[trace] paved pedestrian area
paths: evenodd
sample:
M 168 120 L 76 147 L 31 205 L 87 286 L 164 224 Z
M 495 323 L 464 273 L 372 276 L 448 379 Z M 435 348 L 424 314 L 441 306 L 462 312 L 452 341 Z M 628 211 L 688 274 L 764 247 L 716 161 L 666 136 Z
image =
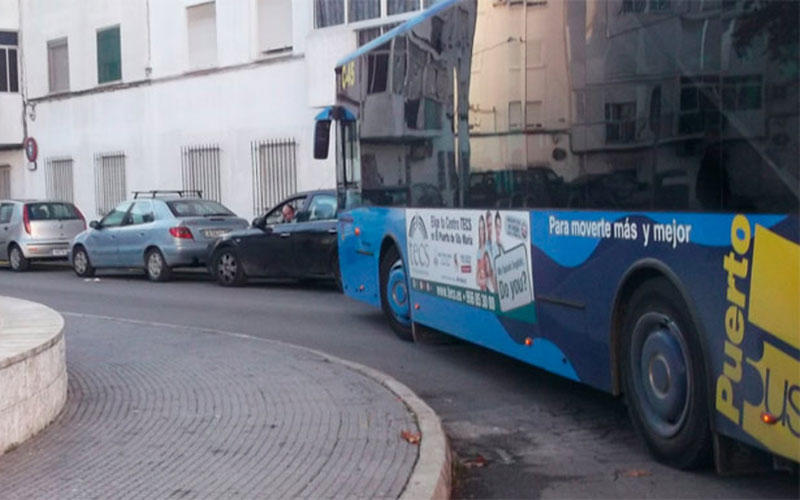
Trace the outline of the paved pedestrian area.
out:
M 400 438 L 403 431 L 418 432 L 414 417 L 396 396 L 374 380 L 311 353 L 280 344 L 186 328 L 139 324 L 117 320 L 66 316 L 66 337 L 69 390 L 65 411 L 41 434 L 0 458 L 0 497 L 6 499 L 59 498 L 396 498 L 401 494 L 417 458 L 418 447 Z

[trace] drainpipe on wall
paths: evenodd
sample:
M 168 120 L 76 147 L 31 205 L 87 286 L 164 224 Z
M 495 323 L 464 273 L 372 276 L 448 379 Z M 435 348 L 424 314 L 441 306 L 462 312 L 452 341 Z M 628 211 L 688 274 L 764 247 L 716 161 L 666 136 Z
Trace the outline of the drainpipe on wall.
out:
M 17 48 L 18 60 L 18 72 L 20 80 L 20 93 L 22 101 L 22 116 L 21 116 L 23 128 L 23 141 L 28 137 L 27 122 L 27 111 L 28 107 L 27 96 L 27 84 L 25 66 L 25 52 L 23 48 L 23 41 L 24 37 L 23 26 L 22 0 L 17 0 L 18 8 L 18 44 Z
M 147 49 L 147 59 L 145 69 L 145 78 L 149 80 L 152 72 L 151 61 L 151 25 L 150 4 L 150 0 L 146 0 L 146 27 Z

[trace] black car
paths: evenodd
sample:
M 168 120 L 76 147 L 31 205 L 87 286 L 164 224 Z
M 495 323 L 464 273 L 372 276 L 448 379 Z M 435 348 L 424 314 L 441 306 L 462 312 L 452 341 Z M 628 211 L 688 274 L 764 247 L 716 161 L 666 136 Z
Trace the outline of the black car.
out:
M 209 250 L 209 271 L 222 286 L 232 286 L 242 284 L 249 278 L 332 278 L 339 285 L 340 279 L 337 249 L 337 200 L 335 191 L 323 190 L 297 194 L 285 200 L 268 211 L 265 215 L 255 218 L 250 228 L 227 233 L 213 244 Z

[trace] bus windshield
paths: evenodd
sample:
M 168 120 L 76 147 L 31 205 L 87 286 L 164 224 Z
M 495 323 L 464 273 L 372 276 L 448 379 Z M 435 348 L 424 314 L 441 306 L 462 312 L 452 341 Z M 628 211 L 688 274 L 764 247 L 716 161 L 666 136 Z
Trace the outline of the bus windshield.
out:
M 336 145 L 337 181 L 340 198 L 340 206 L 347 208 L 353 208 L 362 204 L 361 197 L 361 165 L 360 144 L 358 134 L 358 123 L 353 120 L 339 120 L 338 125 L 338 137 Z

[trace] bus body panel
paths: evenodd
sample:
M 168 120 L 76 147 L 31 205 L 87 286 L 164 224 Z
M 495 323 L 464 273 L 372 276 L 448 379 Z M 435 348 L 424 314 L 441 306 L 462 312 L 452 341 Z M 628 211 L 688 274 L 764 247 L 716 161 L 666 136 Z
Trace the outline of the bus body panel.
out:
M 493 2 L 489 0 L 447 0 L 358 49 L 337 64 L 337 104 L 348 113 L 337 142 L 337 181 L 343 214 L 340 223 L 340 260 L 346 294 L 380 308 L 380 261 L 382 244 L 394 241 L 405 262 L 411 293 L 411 320 L 606 391 L 619 393 L 619 331 L 634 282 L 649 272 L 668 277 L 683 298 L 702 351 L 713 430 L 800 462 L 800 218 L 798 214 L 798 100 L 796 58 L 796 2 L 723 3 L 722 8 L 707 8 L 705 3 L 587 2 Z M 522 213 L 530 230 L 523 250 L 513 249 L 528 264 L 531 301 L 515 309 L 502 302 L 501 273 L 520 271 L 507 259 L 486 261 L 473 249 L 457 252 L 448 238 L 418 248 L 421 236 L 412 234 L 419 218 L 464 216 L 471 223 L 470 246 L 479 214 L 497 217 Z M 444 263 L 474 277 L 464 281 L 442 272 L 420 273 L 420 267 Z M 486 266 L 495 270 L 493 289 L 487 289 Z M 760 36 L 746 36 L 758 23 Z
M 488 311 L 411 287 L 412 317 L 416 323 L 434 328 L 568 378 L 612 392 L 613 359 L 610 346 L 612 317 L 616 295 L 632 263 L 646 261 L 657 263 L 675 277 L 677 286 L 692 312 L 708 371 L 708 391 L 715 410 L 715 428 L 720 432 L 795 460 L 800 428 L 800 363 L 797 315 L 776 320 L 772 312 L 785 313 L 788 304 L 800 305 L 796 262 L 786 261 L 786 257 L 800 257 L 800 222 L 796 216 L 719 214 L 552 211 L 530 211 L 532 270 L 535 294 L 536 322 L 532 323 Z M 406 219 L 415 209 L 371 207 L 355 209 L 343 214 L 340 220 L 340 260 L 346 295 L 380 308 L 379 273 L 381 245 L 388 237 L 396 244 L 406 264 L 409 260 Z M 586 237 L 584 232 L 609 224 L 611 237 Z M 765 411 L 778 419 L 772 426 L 761 421 Z M 788 273 L 782 276 L 774 259 L 781 259 Z

